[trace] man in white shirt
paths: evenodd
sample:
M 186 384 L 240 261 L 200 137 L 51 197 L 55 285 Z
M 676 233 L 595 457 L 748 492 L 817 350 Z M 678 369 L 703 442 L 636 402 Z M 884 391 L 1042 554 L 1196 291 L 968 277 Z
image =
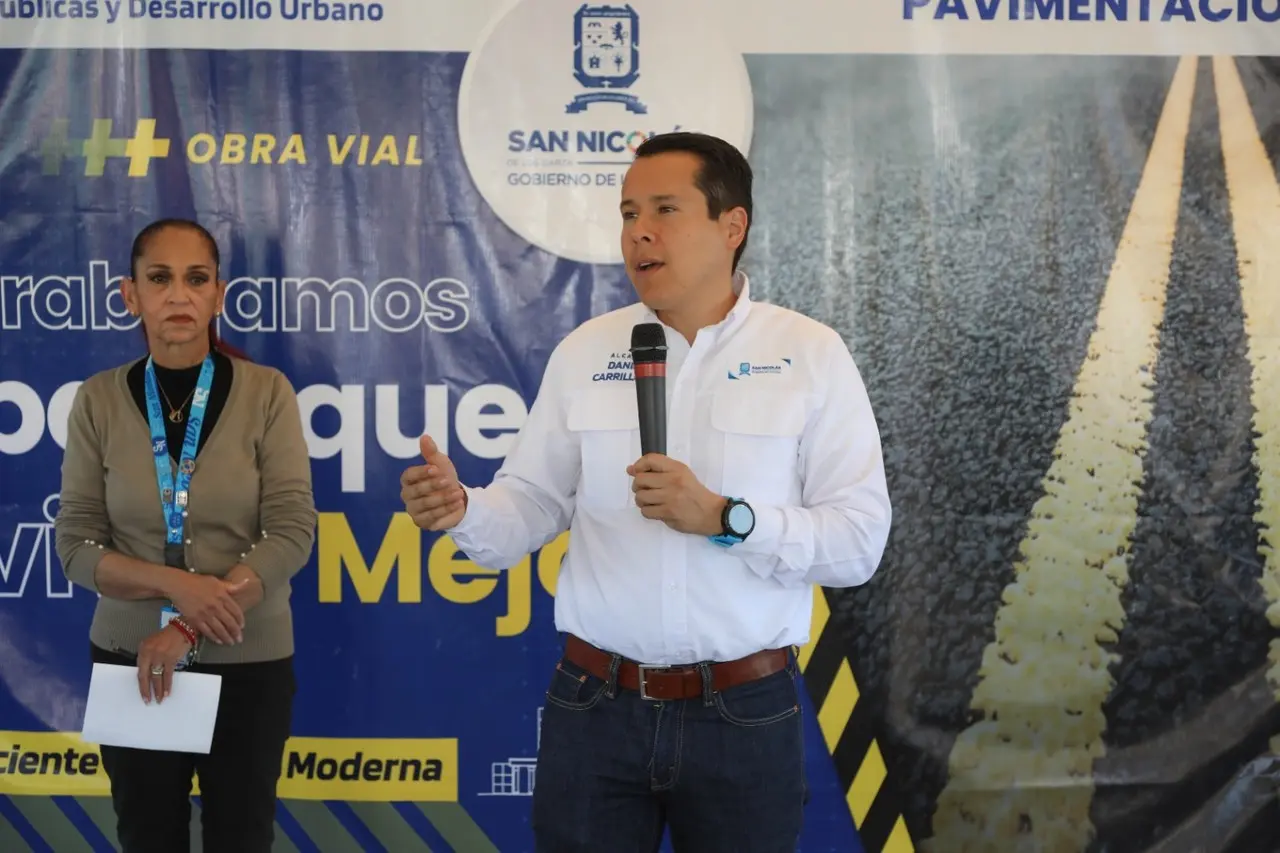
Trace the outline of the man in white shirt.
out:
M 554 620 L 567 639 L 544 705 L 532 818 L 538 852 L 657 850 L 666 826 L 677 851 L 794 851 L 808 794 L 794 648 L 808 641 L 814 584 L 843 588 L 867 582 L 882 558 L 891 519 L 879 434 L 863 382 L 846 345 L 831 328 L 789 310 L 751 301 L 747 277 L 737 270 L 752 218 L 751 166 L 731 144 L 703 134 L 671 133 L 652 137 L 639 148 L 621 189 L 622 245 L 627 270 L 642 302 L 592 319 L 567 336 L 553 352 L 527 421 L 491 486 L 468 488 L 429 436 L 422 437 L 424 462 L 402 476 L 402 500 L 421 528 L 448 531 L 459 548 L 481 566 L 504 570 L 569 528 L 571 541 L 558 577 Z M 629 349 L 634 325 L 661 322 L 667 342 L 667 453 L 641 456 L 637 400 Z

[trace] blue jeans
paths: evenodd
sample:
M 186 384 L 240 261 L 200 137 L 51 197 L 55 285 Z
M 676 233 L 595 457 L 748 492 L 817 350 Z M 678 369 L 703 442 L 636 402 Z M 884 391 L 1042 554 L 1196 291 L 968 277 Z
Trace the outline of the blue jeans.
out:
M 619 688 L 614 677 L 604 681 L 562 658 L 552 676 L 543 711 L 532 817 L 537 853 L 651 853 L 660 849 L 664 828 L 669 828 L 675 853 L 790 853 L 796 849 L 808 792 L 805 777 L 803 723 L 798 694 L 796 661 L 792 655 L 786 670 L 717 693 L 706 687 L 701 698 L 667 701 L 643 700 L 638 691 Z

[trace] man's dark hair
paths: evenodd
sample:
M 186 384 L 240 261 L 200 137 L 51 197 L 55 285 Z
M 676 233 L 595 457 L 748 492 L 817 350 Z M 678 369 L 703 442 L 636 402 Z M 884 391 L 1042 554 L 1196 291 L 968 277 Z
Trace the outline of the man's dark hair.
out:
M 635 152 L 636 159 L 671 152 L 685 152 L 693 154 L 700 159 L 701 165 L 695 176 L 695 184 L 705 197 L 710 218 L 716 219 L 725 211 L 738 207 L 744 208 L 748 218 L 747 229 L 742 242 L 735 252 L 732 266 L 735 271 L 746 246 L 753 215 L 752 196 L 753 173 L 747 159 L 736 147 L 722 139 L 703 133 L 678 131 L 650 136 Z

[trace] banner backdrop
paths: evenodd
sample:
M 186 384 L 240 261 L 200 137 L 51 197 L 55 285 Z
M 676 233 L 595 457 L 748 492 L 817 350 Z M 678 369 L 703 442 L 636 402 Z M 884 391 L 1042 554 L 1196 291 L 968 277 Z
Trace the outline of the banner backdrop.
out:
M 632 3 L 261 0 L 0 0 L 0 850 L 114 850 L 114 823 L 96 748 L 78 739 L 89 676 L 87 633 L 94 597 L 66 582 L 52 533 L 69 404 L 83 378 L 143 354 L 143 340 L 117 291 L 134 233 L 154 217 L 195 217 L 218 237 L 230 286 L 219 332 L 256 361 L 279 367 L 298 389 L 321 514 L 316 552 L 293 586 L 300 690 L 280 787 L 278 850 L 528 851 L 541 702 L 559 647 L 551 610 L 564 536 L 502 574 L 477 569 L 443 536 L 422 534 L 401 511 L 398 478 L 430 430 L 470 484 L 488 483 L 526 415 L 552 347 L 580 322 L 635 299 L 619 261 L 617 193 L 632 152 L 649 135 L 679 128 L 716 132 L 748 151 L 756 172 L 756 219 L 744 263 L 756 294 L 831 324 L 851 343 L 882 429 L 895 522 L 881 571 L 861 589 L 816 591 L 812 641 L 802 650 L 811 788 L 802 851 L 1258 851 L 1279 849 L 1280 568 L 1272 537 L 1280 525 L 1280 151 L 1280 4 L 1275 0 L 764 0 Z M 628 373 L 626 361 L 583 370 Z

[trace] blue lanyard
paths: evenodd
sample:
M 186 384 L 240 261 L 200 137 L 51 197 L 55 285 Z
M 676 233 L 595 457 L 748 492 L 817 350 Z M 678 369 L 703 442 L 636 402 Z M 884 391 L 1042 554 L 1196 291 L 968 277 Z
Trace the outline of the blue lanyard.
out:
M 212 355 L 206 356 L 193 397 L 186 433 L 179 464 L 177 483 L 173 478 L 163 418 L 161 412 L 152 358 L 148 358 L 145 375 L 145 389 L 149 423 L 159 491 L 167 526 L 167 545 L 181 546 L 184 526 L 183 519 L 189 496 L 189 484 L 195 468 L 194 461 L 203 424 L 203 415 L 208 402 L 214 369 Z

